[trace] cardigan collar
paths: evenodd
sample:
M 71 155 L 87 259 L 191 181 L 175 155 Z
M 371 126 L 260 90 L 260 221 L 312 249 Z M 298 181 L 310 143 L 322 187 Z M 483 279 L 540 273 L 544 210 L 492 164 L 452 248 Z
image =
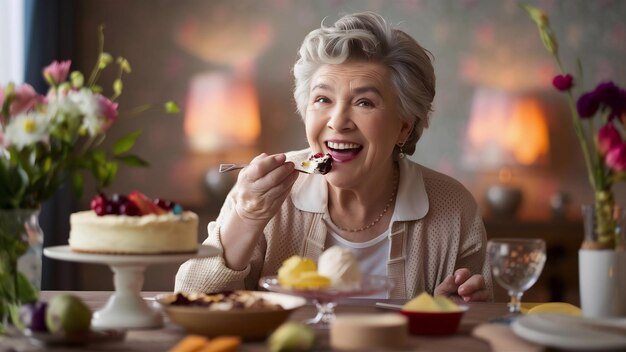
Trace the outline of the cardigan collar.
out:
M 429 207 L 428 196 L 425 187 L 421 167 L 407 158 L 403 158 L 399 161 L 400 177 L 400 182 L 396 199 L 396 204 L 392 221 L 405 221 L 418 220 L 422 218 L 427 214 Z M 293 203 L 299 210 L 316 213 L 327 213 L 328 195 L 328 186 L 323 175 L 315 174 L 303 174 L 299 176 L 304 179 L 295 185 L 291 192 L 291 198 Z

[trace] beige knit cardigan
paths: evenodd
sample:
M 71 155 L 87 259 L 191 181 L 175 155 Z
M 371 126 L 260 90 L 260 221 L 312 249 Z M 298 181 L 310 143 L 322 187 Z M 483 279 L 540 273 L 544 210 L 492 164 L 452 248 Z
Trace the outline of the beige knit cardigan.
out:
M 436 286 L 458 268 L 467 268 L 473 273 L 484 275 L 488 290 L 493 292 L 489 266 L 485 258 L 486 232 L 476 204 L 471 194 L 458 182 L 450 177 L 415 163 L 405 158 L 400 161 L 400 184 L 393 217 L 390 226 L 390 254 L 388 262 L 388 276 L 394 279 L 395 286 L 390 293 L 390 298 L 411 298 L 424 291 L 432 294 Z M 267 225 L 254 250 L 250 263 L 244 270 L 236 271 L 227 267 L 222 256 L 189 260 L 180 267 L 175 279 L 175 292 L 214 292 L 224 290 L 246 289 L 257 290 L 260 277 L 274 275 L 284 260 L 295 254 L 316 260 L 324 250 L 327 230 L 324 220 L 327 203 L 327 187 L 324 177 L 320 175 L 300 175 L 291 193 L 275 216 Z M 208 236 L 204 243 L 222 249 L 220 238 L 220 227 L 227 214 L 235 210 L 234 188 L 227 198 L 217 219 L 208 224 Z

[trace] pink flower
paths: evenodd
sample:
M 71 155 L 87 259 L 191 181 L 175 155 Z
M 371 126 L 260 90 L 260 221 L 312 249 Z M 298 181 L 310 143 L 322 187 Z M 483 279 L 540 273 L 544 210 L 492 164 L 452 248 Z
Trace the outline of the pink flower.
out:
M 626 143 L 622 143 L 614 148 L 610 150 L 607 154 L 605 158 L 605 162 L 607 166 L 614 170 L 618 172 L 626 170 Z
M 558 75 L 553 78 L 553 85 L 557 90 L 562 91 L 567 91 L 571 89 L 573 85 L 573 77 L 569 74 L 565 74 L 567 75 Z
M 615 148 L 621 144 L 622 140 L 621 136 L 619 132 L 612 123 L 607 123 L 598 130 L 597 137 L 597 143 L 599 152 L 604 155 L 609 151 Z
M 57 85 L 67 80 L 71 64 L 71 59 L 66 61 L 54 61 L 48 66 L 43 69 L 43 75 L 47 82 L 51 85 Z
M 100 109 L 107 120 L 102 128 L 106 131 L 116 120 L 118 115 L 117 107 L 118 109 L 118 103 L 113 102 L 104 96 L 98 94 L 97 97 Z
M 34 108 L 37 103 L 42 102 L 42 97 L 37 94 L 33 87 L 28 84 L 24 84 L 17 87 L 14 92 L 13 100 L 11 103 L 10 109 L 9 111 L 10 115 L 15 115 L 21 113 L 26 112 Z

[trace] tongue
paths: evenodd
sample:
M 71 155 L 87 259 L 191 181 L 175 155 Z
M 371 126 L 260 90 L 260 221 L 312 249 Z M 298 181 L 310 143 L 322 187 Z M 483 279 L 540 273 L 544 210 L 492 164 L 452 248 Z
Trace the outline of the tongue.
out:
M 330 150 L 329 153 L 332 157 L 334 161 L 341 162 L 346 162 L 351 160 L 355 158 L 360 151 L 360 149 L 348 149 L 346 150 Z

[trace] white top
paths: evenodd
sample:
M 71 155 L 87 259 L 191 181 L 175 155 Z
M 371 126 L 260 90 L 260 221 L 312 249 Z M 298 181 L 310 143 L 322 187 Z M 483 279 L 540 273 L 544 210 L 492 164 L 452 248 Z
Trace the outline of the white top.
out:
M 338 234 L 336 225 L 330 219 L 330 217 L 327 213 L 324 219 L 330 236 L 326 236 L 325 248 L 329 248 L 336 245 L 343 248 L 349 249 L 355 256 L 364 275 L 371 275 L 388 276 L 388 266 L 390 247 L 390 243 L 389 239 L 390 230 L 388 229 L 376 237 L 366 242 L 354 242 L 346 240 Z M 382 293 L 361 298 L 388 298 L 388 292 L 382 292 Z

